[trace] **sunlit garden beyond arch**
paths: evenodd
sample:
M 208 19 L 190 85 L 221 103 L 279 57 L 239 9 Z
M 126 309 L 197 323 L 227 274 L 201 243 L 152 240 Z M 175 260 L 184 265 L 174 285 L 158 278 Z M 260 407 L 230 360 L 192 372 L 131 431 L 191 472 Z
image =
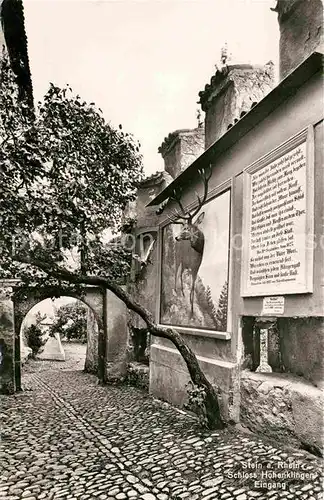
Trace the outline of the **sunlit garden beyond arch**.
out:
M 97 338 L 98 332 L 97 322 L 90 307 L 80 300 L 72 297 L 65 296 L 59 298 L 43 300 L 29 310 L 23 321 L 20 332 L 21 352 L 21 362 L 25 368 L 23 372 L 27 370 L 30 363 L 40 363 L 44 361 L 61 362 L 61 369 L 71 369 L 93 371 L 88 369 L 91 356 L 89 342 Z

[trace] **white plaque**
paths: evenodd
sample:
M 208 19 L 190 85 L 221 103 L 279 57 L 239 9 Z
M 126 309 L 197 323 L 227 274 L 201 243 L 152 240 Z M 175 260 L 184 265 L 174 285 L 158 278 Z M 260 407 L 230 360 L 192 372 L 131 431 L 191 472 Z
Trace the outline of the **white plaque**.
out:
M 310 154 L 312 135 L 305 130 L 245 170 L 244 199 L 244 234 L 242 292 L 243 296 L 290 294 L 312 292 L 312 247 L 313 199 L 312 155 Z
M 268 315 L 273 316 L 282 315 L 284 312 L 284 305 L 285 301 L 284 296 L 272 296 L 268 297 L 264 297 L 263 300 L 263 306 L 261 315 Z

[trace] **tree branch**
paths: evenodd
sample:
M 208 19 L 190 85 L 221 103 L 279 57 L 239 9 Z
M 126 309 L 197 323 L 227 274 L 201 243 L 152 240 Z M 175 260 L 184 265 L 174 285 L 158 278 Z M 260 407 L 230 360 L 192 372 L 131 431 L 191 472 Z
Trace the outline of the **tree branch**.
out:
M 152 314 L 135 300 L 131 295 L 107 278 L 96 276 L 87 276 L 80 274 L 76 274 L 69 271 L 37 259 L 32 259 L 29 257 L 15 256 L 15 260 L 21 263 L 31 265 L 40 269 L 50 276 L 60 280 L 67 281 L 74 284 L 96 286 L 101 288 L 110 290 L 131 310 L 138 314 L 145 322 L 150 333 L 154 336 L 170 340 L 178 350 L 182 356 L 186 364 L 193 383 L 205 389 L 206 396 L 205 400 L 206 414 L 209 426 L 212 428 L 222 428 L 224 425 L 221 418 L 220 413 L 217 395 L 213 387 L 204 374 L 200 367 L 197 359 L 194 353 L 191 349 L 184 341 L 181 335 L 174 328 L 160 328 L 154 321 Z

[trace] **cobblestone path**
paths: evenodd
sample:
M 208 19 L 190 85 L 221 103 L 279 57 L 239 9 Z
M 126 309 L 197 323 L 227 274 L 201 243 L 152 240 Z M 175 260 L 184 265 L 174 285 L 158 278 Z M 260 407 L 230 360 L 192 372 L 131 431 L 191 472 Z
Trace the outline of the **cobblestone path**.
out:
M 55 364 L 49 364 L 47 370 L 43 362 L 42 371 L 29 369 L 24 380 L 26 391 L 13 396 L 1 397 L 2 445 L 0 499 L 17 500 L 62 500 L 111 499 L 174 500 L 189 499 L 194 500 L 229 499 L 241 500 L 254 499 L 322 499 L 320 481 L 321 461 L 305 452 L 288 452 L 257 439 L 229 431 L 201 433 L 192 419 L 166 405 L 156 401 L 134 388 L 103 387 L 98 385 L 95 377 L 79 371 L 54 370 Z M 278 479 L 278 475 L 289 475 L 288 479 Z

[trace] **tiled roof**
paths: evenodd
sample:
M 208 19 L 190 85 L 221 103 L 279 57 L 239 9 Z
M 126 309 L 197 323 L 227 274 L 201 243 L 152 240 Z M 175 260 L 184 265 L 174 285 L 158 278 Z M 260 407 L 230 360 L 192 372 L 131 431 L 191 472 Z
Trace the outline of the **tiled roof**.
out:
M 231 123 L 227 126 L 227 130 L 228 130 L 234 126 L 241 118 L 246 115 L 249 110 L 245 110 L 247 111 L 242 111 L 239 117 L 240 118 L 235 118 L 233 123 Z M 258 102 L 253 102 L 250 108 L 251 109 L 258 104 L 256 103 Z

